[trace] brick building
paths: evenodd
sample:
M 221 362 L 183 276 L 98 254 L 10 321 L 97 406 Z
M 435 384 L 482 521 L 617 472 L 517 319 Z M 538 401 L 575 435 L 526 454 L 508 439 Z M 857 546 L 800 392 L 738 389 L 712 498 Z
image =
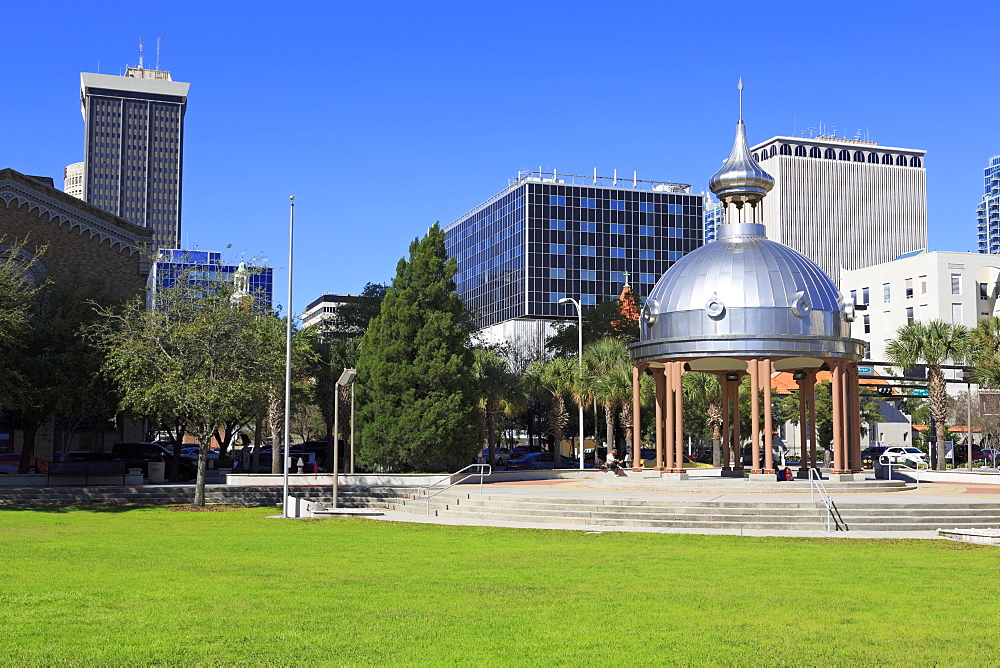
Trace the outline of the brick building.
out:
M 104 211 L 54 188 L 51 179 L 27 176 L 9 168 L 0 170 L 0 253 L 14 241 L 23 242 L 25 254 L 32 256 L 44 247 L 44 253 L 40 261 L 33 266 L 28 276 L 29 280 L 76 281 L 84 285 L 100 286 L 121 299 L 144 294 L 151 264 L 149 255 L 152 244 L 152 232 Z M 0 454 L 18 452 L 21 438 L 16 419 L 8 410 L 0 414 Z M 86 449 L 102 449 L 116 441 L 136 438 L 137 434 L 121 432 L 81 435 Z M 51 427 L 43 427 L 37 435 L 36 454 L 40 457 L 51 457 L 52 446 Z M 34 258 L 24 257 L 26 265 Z

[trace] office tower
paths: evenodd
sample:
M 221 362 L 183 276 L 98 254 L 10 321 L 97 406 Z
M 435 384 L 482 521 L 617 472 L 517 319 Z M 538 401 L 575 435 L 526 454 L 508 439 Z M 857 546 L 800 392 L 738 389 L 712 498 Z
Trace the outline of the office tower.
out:
M 775 184 L 764 205 L 764 220 L 769 238 L 789 246 L 813 260 L 837 283 L 842 269 L 856 269 L 890 261 L 902 254 L 927 247 L 926 173 L 923 150 L 879 146 L 873 142 L 826 136 L 811 138 L 778 136 L 759 144 L 750 149 L 754 157 L 774 178 Z
M 84 167 L 86 163 L 78 162 L 69 165 L 64 168 L 64 186 L 63 191 L 68 194 L 79 199 L 84 199 L 83 184 Z
M 978 236 L 978 253 L 1000 254 L 1000 156 L 995 156 L 990 159 L 989 165 L 984 171 L 984 197 L 977 210 Z
M 241 262 L 237 265 L 222 265 L 221 253 L 191 250 L 171 249 L 165 250 L 161 249 L 150 276 L 150 305 L 155 308 L 157 290 L 171 287 L 179 280 L 185 280 L 191 285 L 208 285 L 214 281 L 231 281 L 236 283 L 237 289 L 234 298 L 244 298 L 257 309 L 265 312 L 270 311 L 273 303 L 273 269 L 269 267 L 257 267 Z
M 618 296 L 626 280 L 640 298 L 644 298 L 663 273 L 686 253 L 703 244 L 702 194 L 691 194 L 689 185 L 612 177 L 564 175 L 522 171 L 508 186 L 450 224 L 444 229 L 447 254 L 458 259 L 457 292 L 472 310 L 485 341 L 521 342 L 540 353 L 555 321 L 577 316 L 572 306 L 558 303 L 564 296 L 579 300 L 584 310 Z
M 308 305 L 302 315 L 301 322 L 303 328 L 320 325 L 329 322 L 336 322 L 340 308 L 347 304 L 360 302 L 364 297 L 356 295 L 324 293 Z
M 85 160 L 83 190 L 87 202 L 136 224 L 153 230 L 156 245 L 161 248 L 175 248 L 180 245 L 183 144 L 183 124 L 189 84 L 173 81 L 169 72 L 128 67 L 124 76 L 81 73 L 81 108 L 85 123 Z
M 708 243 L 715 240 L 717 228 L 725 222 L 725 210 L 719 202 L 713 201 L 706 195 L 702 195 L 705 197 L 704 214 L 704 242 Z

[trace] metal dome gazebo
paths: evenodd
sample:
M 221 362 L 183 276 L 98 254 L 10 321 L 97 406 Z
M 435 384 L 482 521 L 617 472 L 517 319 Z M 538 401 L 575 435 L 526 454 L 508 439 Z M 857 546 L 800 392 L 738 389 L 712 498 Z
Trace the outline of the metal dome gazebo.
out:
M 639 463 L 640 433 L 639 379 L 642 372 L 652 373 L 656 382 L 656 468 L 670 477 L 684 478 L 682 376 L 687 370 L 716 374 L 722 387 L 723 421 L 723 475 L 742 477 L 739 389 L 743 376 L 749 375 L 751 392 L 751 476 L 774 473 L 772 450 L 771 380 L 773 372 L 791 372 L 798 383 L 802 455 L 799 476 L 806 477 L 808 468 L 816 466 L 816 429 L 814 391 L 818 371 L 829 370 L 832 376 L 833 422 L 833 479 L 848 480 L 861 470 L 858 380 L 857 362 L 862 359 L 864 342 L 849 337 L 854 305 L 842 298 L 835 284 L 813 261 L 785 245 L 767 239 L 762 219 L 762 201 L 775 182 L 749 154 L 742 117 L 742 102 L 733 151 L 708 185 L 725 207 L 725 223 L 719 227 L 716 240 L 684 256 L 662 276 L 649 295 L 642 311 L 640 341 L 630 346 L 633 369 L 634 461 Z M 763 468 L 759 468 L 761 446 L 765 456 Z M 759 393 L 763 393 L 762 421 Z

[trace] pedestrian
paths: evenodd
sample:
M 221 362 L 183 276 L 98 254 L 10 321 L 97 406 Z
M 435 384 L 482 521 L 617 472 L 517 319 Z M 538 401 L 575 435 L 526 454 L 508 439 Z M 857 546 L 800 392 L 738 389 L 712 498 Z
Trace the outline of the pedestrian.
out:
M 618 465 L 616 455 L 616 451 L 613 449 L 608 449 L 607 456 L 605 464 L 606 469 L 613 472 L 618 468 Z
M 777 481 L 784 481 L 784 472 L 781 470 L 780 465 L 775 464 L 774 469 L 776 476 Z
M 631 468 L 633 459 L 632 451 L 630 449 L 626 449 L 624 461 L 625 464 L 625 468 Z

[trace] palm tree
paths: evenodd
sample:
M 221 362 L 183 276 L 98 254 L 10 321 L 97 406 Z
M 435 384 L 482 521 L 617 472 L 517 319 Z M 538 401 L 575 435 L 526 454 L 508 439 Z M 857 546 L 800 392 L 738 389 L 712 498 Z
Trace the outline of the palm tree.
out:
M 602 380 L 612 373 L 617 368 L 626 368 L 631 372 L 632 365 L 629 359 L 626 345 L 622 340 L 608 337 L 600 340 L 584 348 L 584 359 L 585 377 L 588 383 L 593 389 L 593 394 L 598 403 L 605 409 L 606 431 L 606 444 L 609 449 L 614 447 L 614 429 L 615 409 L 619 404 L 612 387 L 601 387 Z M 631 387 L 631 376 L 628 383 Z
M 975 329 L 971 330 L 969 334 L 969 347 L 967 356 L 968 360 L 973 366 L 973 375 L 976 381 L 984 386 L 993 388 L 1000 387 L 1000 317 L 990 316 L 979 321 Z
M 569 358 L 559 357 L 543 362 L 534 362 L 527 369 L 525 375 L 529 382 L 539 389 L 551 395 L 551 404 L 549 414 L 549 424 L 553 437 L 552 449 L 554 456 L 554 468 L 561 468 L 561 447 L 565 429 L 568 423 L 568 414 L 565 406 L 564 395 L 571 393 L 577 383 L 578 369 L 576 361 Z
M 969 334 L 965 327 L 940 320 L 935 320 L 925 323 L 916 321 L 899 328 L 895 338 L 887 345 L 887 357 L 900 371 L 923 361 L 927 366 L 929 397 L 929 407 L 932 419 L 936 420 L 937 454 L 937 468 L 942 471 L 945 467 L 945 424 L 947 409 L 947 394 L 944 373 L 942 367 L 949 359 L 960 363 L 967 354 Z
M 682 383 L 684 397 L 690 403 L 686 410 L 704 414 L 708 425 L 712 430 L 712 452 L 713 466 L 721 466 L 721 430 L 723 423 L 723 411 L 720 385 L 717 377 L 713 374 L 698 372 L 689 372 L 684 374 Z
M 474 361 L 473 374 L 478 402 L 486 427 L 487 445 L 489 449 L 489 465 L 496 466 L 497 436 L 497 416 L 502 413 L 508 413 L 521 403 L 519 378 L 509 370 L 506 361 L 493 350 L 478 348 L 474 351 Z

